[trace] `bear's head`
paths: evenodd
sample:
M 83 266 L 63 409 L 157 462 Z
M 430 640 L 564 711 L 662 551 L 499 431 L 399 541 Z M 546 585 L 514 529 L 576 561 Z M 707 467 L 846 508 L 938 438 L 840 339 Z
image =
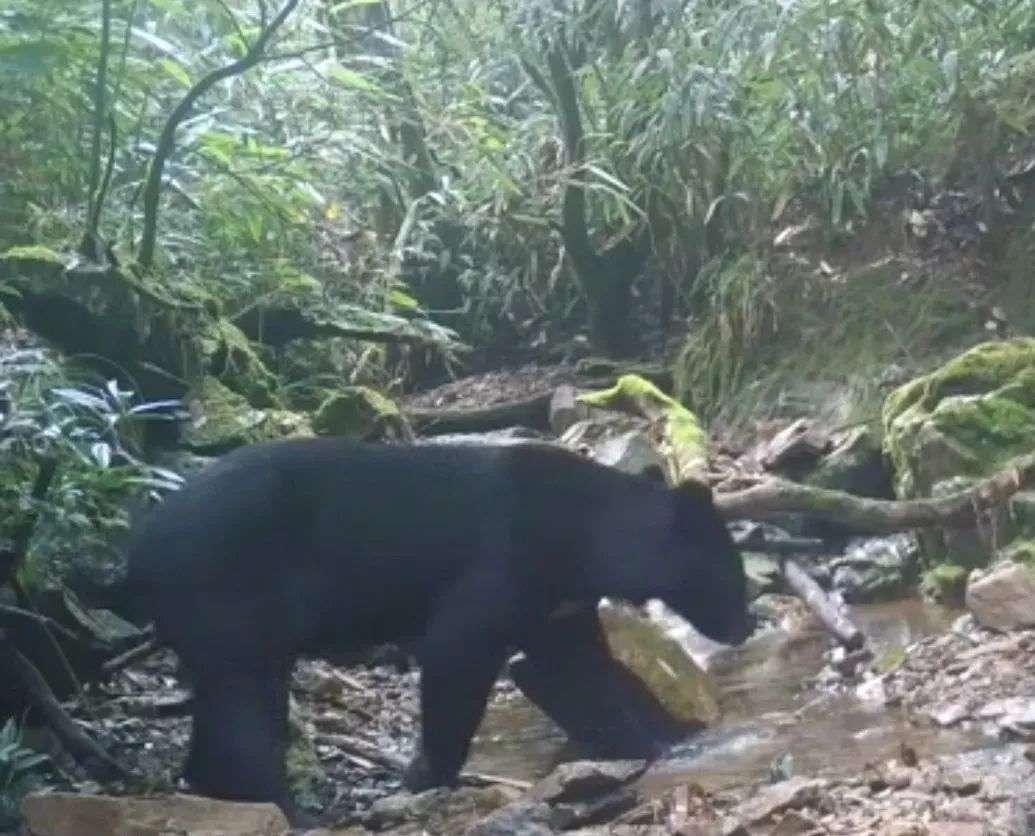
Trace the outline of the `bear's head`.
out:
M 714 502 L 711 488 L 700 483 L 689 481 L 669 491 L 674 505 L 674 517 L 668 531 L 670 557 L 664 575 L 665 592 L 657 596 L 688 621 L 701 633 L 711 639 L 726 644 L 740 644 L 750 636 L 755 627 L 755 618 L 748 608 L 747 583 L 743 558 Z

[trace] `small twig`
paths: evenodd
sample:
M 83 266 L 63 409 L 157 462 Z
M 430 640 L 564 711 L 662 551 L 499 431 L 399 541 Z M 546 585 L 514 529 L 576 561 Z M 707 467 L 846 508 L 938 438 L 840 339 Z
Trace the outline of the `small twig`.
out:
M 151 638 L 143 643 L 130 649 L 119 655 L 103 663 L 102 668 L 104 672 L 110 674 L 118 671 L 140 660 L 149 656 L 159 649 L 156 638 Z
M 327 733 L 318 733 L 314 739 L 316 743 L 333 746 L 346 754 L 359 757 L 389 771 L 399 773 L 404 772 L 408 764 L 407 760 L 402 756 L 386 753 L 380 750 L 375 746 L 359 739 L 348 735 Z
M 535 785 L 531 782 L 523 780 L 477 772 L 469 772 L 465 771 L 460 774 L 460 778 L 462 783 L 472 786 L 485 786 L 498 785 L 512 788 L 523 791 L 528 791 Z

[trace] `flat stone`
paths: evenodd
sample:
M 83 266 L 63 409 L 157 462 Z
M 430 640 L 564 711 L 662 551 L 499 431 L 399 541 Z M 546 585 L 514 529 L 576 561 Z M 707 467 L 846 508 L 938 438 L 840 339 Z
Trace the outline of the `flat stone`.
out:
M 533 798 L 551 803 L 580 801 L 614 791 L 642 775 L 646 768 L 646 760 L 596 761 L 584 760 L 561 764 L 530 791 Z
M 946 822 L 932 822 L 927 825 L 926 836 L 985 836 L 988 832 L 983 824 L 972 822 L 944 821 Z
M 959 703 L 951 703 L 951 704 L 940 706 L 931 711 L 930 715 L 933 721 L 938 725 L 944 727 L 950 727 L 960 722 L 968 717 L 969 713 L 965 706 Z
M 554 813 L 548 805 L 542 802 L 518 801 L 498 809 L 485 818 L 463 831 L 464 836 L 552 836 L 556 832 L 552 825 Z
M 951 769 L 942 774 L 939 783 L 940 789 L 960 795 L 972 795 L 980 791 L 982 784 L 982 776 L 972 770 L 958 769 Z
M 779 813 L 789 810 L 803 808 L 816 801 L 823 786 L 823 782 L 799 776 L 795 776 L 778 783 L 762 787 L 757 793 L 741 804 L 737 811 L 738 819 L 749 825 L 756 825 Z
M 1035 570 L 1021 564 L 1007 561 L 994 567 L 981 577 L 968 584 L 965 598 L 967 607 L 974 615 L 977 621 L 984 627 L 1004 631 L 1009 631 L 1035 626 Z
M 149 798 L 119 797 L 54 792 L 29 795 L 23 800 L 22 809 L 26 827 L 31 836 L 86 836 L 90 834 L 131 834 L 135 836 L 165 836 L 170 833 L 213 834 L 224 836 L 285 836 L 289 831 L 289 823 L 280 809 L 272 804 L 236 803 L 189 795 L 174 795 Z
M 925 827 L 915 822 L 907 821 L 895 821 L 883 826 L 878 833 L 878 836 L 926 836 L 927 832 Z

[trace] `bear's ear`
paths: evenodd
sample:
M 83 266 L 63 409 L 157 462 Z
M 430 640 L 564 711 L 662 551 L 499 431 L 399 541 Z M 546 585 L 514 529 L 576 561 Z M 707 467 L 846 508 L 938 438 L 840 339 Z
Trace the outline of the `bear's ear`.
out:
M 714 506 L 714 496 L 711 487 L 705 483 L 694 479 L 689 479 L 677 485 L 674 489 L 678 494 L 693 501 L 697 504 L 709 507 Z

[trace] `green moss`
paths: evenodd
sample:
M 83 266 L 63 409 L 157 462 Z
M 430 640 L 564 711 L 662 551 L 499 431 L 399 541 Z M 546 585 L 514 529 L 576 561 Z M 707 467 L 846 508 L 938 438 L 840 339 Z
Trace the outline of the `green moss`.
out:
M 660 446 L 662 455 L 673 462 L 675 471 L 673 476 L 676 481 L 682 481 L 690 477 L 705 464 L 707 453 L 707 437 L 694 413 L 649 381 L 636 375 L 629 374 L 621 376 L 614 386 L 605 390 L 580 395 L 579 400 L 589 406 L 633 413 L 655 420 L 662 419 L 664 423 L 663 442 Z
M 874 664 L 874 668 L 878 674 L 882 675 L 890 672 L 900 667 L 907 660 L 907 654 L 904 648 L 900 646 L 895 646 L 887 650 L 878 658 Z
M 204 454 L 218 454 L 240 446 L 284 437 L 303 437 L 311 435 L 311 429 L 305 417 L 283 410 L 254 408 L 243 395 L 233 391 L 213 377 L 205 377 L 192 386 L 186 399 L 196 417 L 184 435 L 184 445 L 193 452 Z
M 40 245 L 32 245 L 30 246 L 16 246 L 5 251 L 0 258 L 9 261 L 19 261 L 43 263 L 65 268 L 66 260 L 59 254 L 50 248 Z
M 394 402 L 369 387 L 354 386 L 332 394 L 323 401 L 313 418 L 313 427 L 318 434 L 368 439 L 381 435 L 386 429 L 403 421 L 402 415 Z
M 199 373 L 214 376 L 234 391 L 244 396 L 251 404 L 261 407 L 274 407 L 279 405 L 275 392 L 276 381 L 274 376 L 266 367 L 248 338 L 236 325 L 225 319 L 210 319 L 206 316 L 200 319 L 197 332 L 192 341 L 196 357 L 186 360 L 194 365 Z
M 1003 553 L 1003 559 L 1035 568 L 1035 539 L 1022 539 L 1011 544 Z
M 1012 340 L 984 343 L 974 347 L 930 374 L 914 380 L 890 394 L 886 400 L 883 413 L 885 428 L 911 409 L 916 408 L 929 413 L 944 399 L 958 395 L 974 395 L 1000 389 L 1008 396 L 1022 394 L 1021 403 L 1029 403 L 1035 396 L 1031 391 L 1019 392 L 1024 382 L 1015 380 L 1020 376 L 1029 381 L 1035 376 L 1035 338 L 1020 338 Z
M 963 600 L 969 569 L 958 565 L 947 563 L 943 563 L 933 567 L 924 574 L 921 584 L 921 591 L 925 596 L 942 603 L 949 604 L 961 604 Z
M 1030 452 L 1035 445 L 1035 411 L 1002 396 L 998 392 L 985 396 L 953 397 L 941 402 L 930 418 L 931 426 L 963 447 L 972 456 L 977 472 L 973 475 L 987 475 L 998 469 L 1013 457 Z
M 1035 444 L 1035 339 L 1026 338 L 978 345 L 934 371 L 903 386 L 888 397 L 883 407 L 884 448 L 893 466 L 896 491 L 903 499 L 929 495 L 936 484 L 960 476 L 981 477 L 990 475 L 1014 457 L 1030 451 Z

